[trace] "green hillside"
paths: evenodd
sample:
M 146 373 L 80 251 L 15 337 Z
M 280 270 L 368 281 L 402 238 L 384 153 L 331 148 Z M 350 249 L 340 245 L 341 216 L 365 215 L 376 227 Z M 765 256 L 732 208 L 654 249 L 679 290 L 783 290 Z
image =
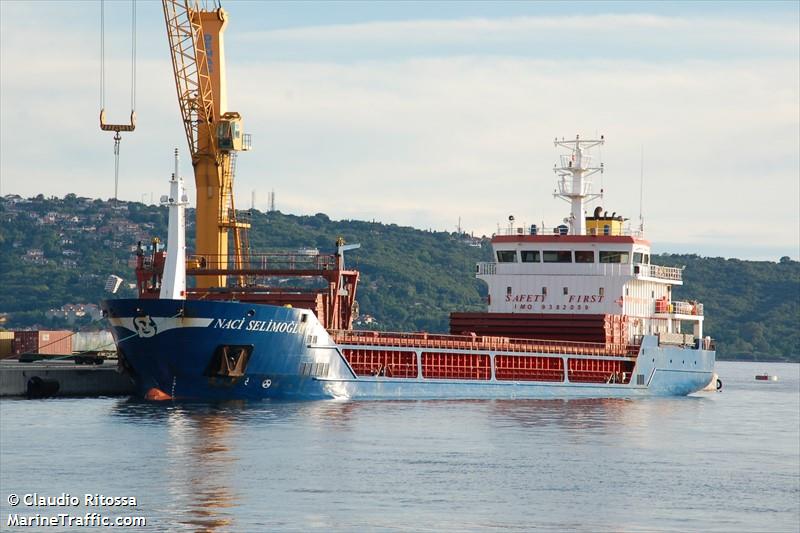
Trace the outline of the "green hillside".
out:
M 694 299 L 705 303 L 705 331 L 718 340 L 719 353 L 724 357 L 746 357 L 751 355 L 796 361 L 800 361 L 800 263 L 784 258 L 780 262 L 755 261 L 745 261 L 737 259 L 703 258 L 696 255 L 679 255 L 663 254 L 652 258 L 653 263 L 669 266 L 686 266 L 683 286 L 675 288 L 673 292 L 676 300 Z
M 47 311 L 67 304 L 96 303 L 103 297 L 103 285 L 108 274 L 118 274 L 129 284 L 134 278 L 130 262 L 136 242 L 166 235 L 166 209 L 137 203 L 113 203 L 70 195 L 62 199 L 39 197 L 27 199 L 11 196 L 0 198 L 0 269 L 4 286 L 0 293 L 0 319 L 6 328 L 33 326 L 57 327 L 66 325 L 65 319 Z M 330 253 L 337 237 L 342 236 L 350 243 L 360 243 L 362 248 L 347 255 L 348 265 L 360 269 L 362 276 L 358 294 L 360 313 L 375 320 L 368 326 L 385 330 L 447 331 L 449 311 L 484 309 L 485 286 L 474 278 L 474 263 L 491 259 L 488 240 L 475 247 L 466 236 L 443 232 L 428 232 L 392 224 L 348 220 L 332 221 L 325 215 L 304 216 L 255 212 L 251 216 L 250 244 L 254 250 L 292 250 L 311 247 Z M 705 304 L 706 333 L 718 340 L 719 358 L 749 358 L 800 361 L 800 263 L 785 258 L 779 262 L 759 262 L 688 255 L 664 255 L 652 257 L 653 264 L 686 267 L 683 287 L 675 287 L 675 299 L 697 299 Z M 78 327 L 91 321 L 83 316 L 70 325 Z M 135 293 L 124 284 L 122 294 L 131 296 Z M 187 232 L 191 249 L 191 224 Z

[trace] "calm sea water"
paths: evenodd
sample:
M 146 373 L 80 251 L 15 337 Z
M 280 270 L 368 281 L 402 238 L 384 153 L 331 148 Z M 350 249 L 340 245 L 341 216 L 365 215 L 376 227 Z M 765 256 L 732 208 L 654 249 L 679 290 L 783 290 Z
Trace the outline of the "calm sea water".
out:
M 458 531 L 491 530 L 532 531 L 798 531 L 800 527 L 800 365 L 721 362 L 717 367 L 725 386 L 722 393 L 702 393 L 686 398 L 619 400 L 321 402 L 206 405 L 152 404 L 120 398 L 0 401 L 0 529 L 8 530 L 8 513 L 51 515 L 62 513 L 146 517 L 148 531 Z M 7 496 L 34 493 L 44 496 L 79 495 L 82 503 L 76 507 L 10 507 Z M 137 508 L 83 506 L 85 493 L 136 497 Z M 763 371 L 780 376 L 778 382 L 754 382 L 754 375 Z M 53 532 L 71 528 L 20 528 Z

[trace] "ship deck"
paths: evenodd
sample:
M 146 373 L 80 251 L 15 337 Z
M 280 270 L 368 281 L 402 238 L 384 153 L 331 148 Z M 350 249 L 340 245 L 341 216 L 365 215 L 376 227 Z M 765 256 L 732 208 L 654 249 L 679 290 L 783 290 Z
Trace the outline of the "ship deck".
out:
M 629 384 L 640 347 L 636 345 L 547 340 L 519 339 L 497 336 L 460 335 L 330 330 L 330 335 L 340 348 L 350 367 L 357 376 L 375 376 L 392 378 L 485 381 L 614 383 Z
M 515 338 L 499 336 L 462 335 L 442 334 L 389 332 L 342 330 L 328 330 L 332 338 L 338 345 L 350 345 L 392 347 L 414 349 L 436 349 L 550 354 L 559 355 L 576 355 L 626 357 L 634 358 L 638 355 L 640 346 L 636 344 L 604 343 Z

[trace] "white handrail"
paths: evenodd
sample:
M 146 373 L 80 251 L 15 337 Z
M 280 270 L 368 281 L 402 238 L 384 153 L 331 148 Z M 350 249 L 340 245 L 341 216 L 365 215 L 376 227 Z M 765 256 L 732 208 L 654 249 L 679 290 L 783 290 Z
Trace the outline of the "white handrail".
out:
M 639 263 L 635 265 L 635 271 L 639 276 L 678 281 L 682 281 L 682 275 L 683 269 L 681 268 L 661 266 L 659 265 Z
M 497 263 L 493 262 L 478 262 L 476 265 L 476 275 L 492 275 L 496 274 Z
M 548 236 L 561 234 L 561 227 L 545 227 L 536 225 L 536 233 L 534 234 L 530 225 L 524 226 L 513 226 L 499 227 L 493 236 L 518 236 L 535 235 Z M 601 232 L 588 235 L 600 237 L 607 236 L 620 236 L 643 237 L 643 231 L 632 229 L 629 225 L 622 228 L 615 230 L 607 235 Z M 564 225 L 565 229 L 568 226 Z

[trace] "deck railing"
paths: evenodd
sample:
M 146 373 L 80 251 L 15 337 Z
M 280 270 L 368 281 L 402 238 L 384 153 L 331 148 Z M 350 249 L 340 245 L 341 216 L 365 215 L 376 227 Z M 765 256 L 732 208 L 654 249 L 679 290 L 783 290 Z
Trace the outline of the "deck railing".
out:
M 663 313 L 689 315 L 703 316 L 704 308 L 702 303 L 697 302 L 675 301 L 669 302 L 665 300 L 657 300 L 655 303 L 655 313 Z
M 476 275 L 496 275 L 497 263 L 493 262 L 478 262 L 476 265 Z
M 267 271 L 274 270 L 278 271 L 307 270 L 333 270 L 336 266 L 336 257 L 332 254 L 307 253 L 299 252 L 287 252 L 285 253 L 252 253 L 245 257 L 245 262 L 241 268 L 245 270 L 252 270 Z M 222 256 L 208 254 L 204 255 L 190 255 L 187 259 L 187 265 L 190 270 L 220 269 L 221 260 Z M 225 256 L 227 265 L 223 270 L 233 270 L 237 268 L 235 264 L 235 256 Z
M 474 350 L 487 351 L 537 353 L 563 355 L 575 355 L 618 356 L 637 357 L 640 347 L 636 344 L 618 343 L 599 343 L 551 340 L 527 339 L 493 336 L 450 335 L 444 334 L 383 332 L 343 330 L 329 330 L 330 335 L 338 345 L 359 345 L 388 346 L 406 348 L 435 349 Z
M 634 274 L 635 274 L 641 277 L 646 277 L 676 281 L 682 281 L 682 275 L 683 269 L 681 268 L 661 266 L 659 265 L 639 263 L 634 265 Z
M 514 226 L 498 227 L 493 236 L 514 236 L 537 235 L 543 236 L 562 235 L 574 235 L 569 233 L 568 226 L 564 225 L 553 227 L 547 227 L 535 225 L 527 225 L 525 226 Z M 599 237 L 608 236 L 627 236 L 639 238 L 643 237 L 643 232 L 639 230 L 633 229 L 627 226 L 606 233 L 600 232 L 586 234 Z

